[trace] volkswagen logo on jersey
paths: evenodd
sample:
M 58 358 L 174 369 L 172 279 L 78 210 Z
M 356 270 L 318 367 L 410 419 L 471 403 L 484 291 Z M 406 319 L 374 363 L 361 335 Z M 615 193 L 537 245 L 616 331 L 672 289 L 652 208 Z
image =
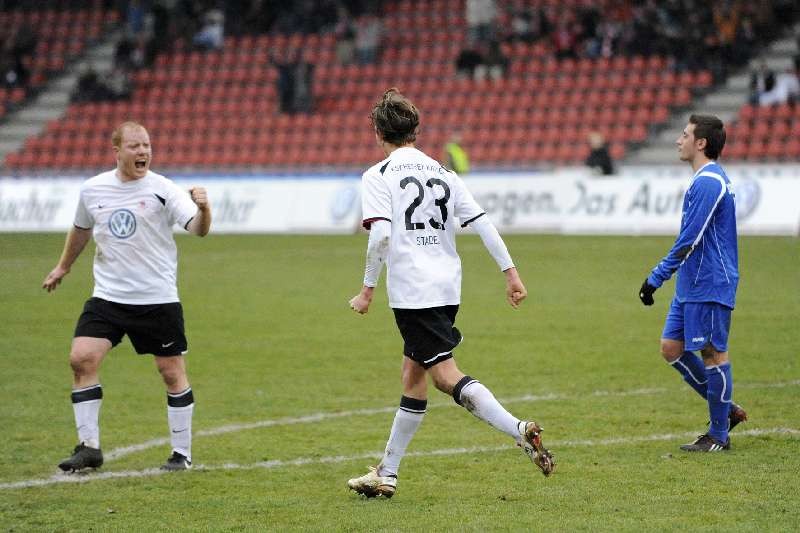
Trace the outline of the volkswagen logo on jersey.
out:
M 738 221 L 744 220 L 752 214 L 756 209 L 760 201 L 761 196 L 759 183 L 755 180 L 747 179 L 742 179 L 735 182 L 733 186 L 733 191 L 735 195 L 736 215 Z
M 127 238 L 133 235 L 136 230 L 136 219 L 133 213 L 127 209 L 118 209 L 111 214 L 108 224 L 110 230 L 113 235 L 121 239 Z

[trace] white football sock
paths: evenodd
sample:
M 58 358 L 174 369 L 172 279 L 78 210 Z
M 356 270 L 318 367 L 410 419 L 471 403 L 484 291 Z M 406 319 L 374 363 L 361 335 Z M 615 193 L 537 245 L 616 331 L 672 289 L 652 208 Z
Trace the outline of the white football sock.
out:
M 76 389 L 72 390 L 73 408 L 79 443 L 80 442 L 89 447 L 98 449 L 100 448 L 99 437 L 99 412 L 102 401 L 102 387 L 98 384 L 92 386 L 80 389 Z M 81 401 L 81 398 L 92 397 L 97 399 L 85 400 Z
M 486 422 L 493 427 L 507 434 L 516 440 L 520 437 L 518 426 L 520 420 L 512 415 L 499 403 L 490 390 L 478 381 L 472 381 L 462 388 L 460 395 L 460 400 L 462 405 L 476 417 Z
M 191 461 L 192 424 L 192 420 L 194 405 L 191 388 L 179 394 L 168 394 L 168 403 L 183 403 L 187 400 L 192 400 L 189 404 L 180 406 L 168 405 L 167 410 L 171 444 L 173 450 L 185 456 Z
M 378 475 L 386 476 L 391 475 L 396 476 L 402 459 L 405 454 L 407 447 L 424 418 L 427 400 L 417 400 L 412 398 L 402 397 L 401 406 L 396 413 L 383 458 L 380 463 Z

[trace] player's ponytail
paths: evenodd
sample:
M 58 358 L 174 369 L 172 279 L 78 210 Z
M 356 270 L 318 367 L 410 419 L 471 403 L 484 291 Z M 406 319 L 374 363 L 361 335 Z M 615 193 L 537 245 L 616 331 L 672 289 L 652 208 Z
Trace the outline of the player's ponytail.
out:
M 370 116 L 373 126 L 383 140 L 396 146 L 400 146 L 415 142 L 419 123 L 419 112 L 412 102 L 404 96 L 395 88 L 390 88 L 374 106 Z

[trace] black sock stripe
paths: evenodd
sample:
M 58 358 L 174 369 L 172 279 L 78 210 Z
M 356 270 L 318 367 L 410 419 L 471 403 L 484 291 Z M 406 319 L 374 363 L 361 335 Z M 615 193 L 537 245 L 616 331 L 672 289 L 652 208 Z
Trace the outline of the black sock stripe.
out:
M 400 409 L 410 412 L 421 413 L 425 413 L 427 405 L 427 400 L 423 400 L 402 396 L 400 403 Z
M 170 407 L 185 407 L 190 405 L 194 402 L 193 393 L 191 387 L 185 391 L 177 394 L 173 394 L 167 393 L 167 402 Z
M 103 398 L 102 386 L 98 384 L 98 385 L 76 391 L 72 391 L 71 395 L 72 403 L 78 403 L 95 400 L 99 400 Z
M 460 398 L 462 389 L 471 383 L 477 381 L 473 378 L 467 375 L 466 375 L 456 384 L 453 390 L 452 394 L 455 401 L 458 405 L 462 405 Z

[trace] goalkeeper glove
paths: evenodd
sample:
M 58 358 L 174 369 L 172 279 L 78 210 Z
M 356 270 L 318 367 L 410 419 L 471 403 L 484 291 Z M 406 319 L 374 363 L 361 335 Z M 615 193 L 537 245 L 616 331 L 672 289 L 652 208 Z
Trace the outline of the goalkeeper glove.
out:
M 649 284 L 647 278 L 642 285 L 639 292 L 639 297 L 643 304 L 647 306 L 652 306 L 654 303 L 653 293 L 658 289 Z

